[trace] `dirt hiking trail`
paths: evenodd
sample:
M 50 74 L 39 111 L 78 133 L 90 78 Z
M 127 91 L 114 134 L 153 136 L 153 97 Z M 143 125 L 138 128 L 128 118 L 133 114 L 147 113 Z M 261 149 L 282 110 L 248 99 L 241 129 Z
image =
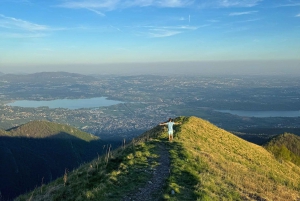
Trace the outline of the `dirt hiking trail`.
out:
M 160 200 L 160 198 L 164 184 L 169 175 L 170 169 L 170 155 L 164 143 L 160 143 L 158 146 L 159 150 L 159 165 L 155 168 L 153 172 L 152 177 L 145 185 L 140 187 L 136 191 L 131 194 L 126 195 L 123 200 L 124 201 L 156 201 Z

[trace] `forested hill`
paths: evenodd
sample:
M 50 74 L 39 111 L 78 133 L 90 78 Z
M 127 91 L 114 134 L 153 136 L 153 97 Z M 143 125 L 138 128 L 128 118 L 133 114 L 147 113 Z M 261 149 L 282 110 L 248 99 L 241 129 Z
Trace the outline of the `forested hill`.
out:
M 103 153 L 103 146 L 108 144 L 97 137 L 66 125 L 43 121 L 33 121 L 15 128 L 10 129 L 6 131 L 0 130 L 0 191 L 3 200 L 9 200 L 20 194 L 34 189 L 35 187 L 49 182 L 64 174 L 66 170 L 69 171 L 77 167 L 83 163 L 91 160 L 99 155 Z
M 148 200 L 216 200 L 300 200 L 300 167 L 284 160 L 279 161 L 263 147 L 248 142 L 230 133 L 215 126 L 209 122 L 195 117 L 182 117 L 175 120 L 182 125 L 175 126 L 175 138 L 173 142 L 168 142 L 166 127 L 158 126 L 148 131 L 132 142 L 112 152 L 108 148 L 105 155 L 90 162 L 51 183 L 25 195 L 21 196 L 16 200 L 128 200 L 145 200 L 144 194 L 149 194 Z M 169 173 L 164 176 L 157 170 L 169 168 Z M 157 180 L 164 182 L 161 189 Z M 167 157 L 171 161 L 167 162 L 161 161 Z
M 273 138 L 263 146 L 272 153 L 273 153 L 276 158 L 280 160 L 290 161 L 294 163 L 299 166 L 300 166 L 300 137 L 296 135 L 288 133 L 283 133 L 285 134 L 278 135 Z

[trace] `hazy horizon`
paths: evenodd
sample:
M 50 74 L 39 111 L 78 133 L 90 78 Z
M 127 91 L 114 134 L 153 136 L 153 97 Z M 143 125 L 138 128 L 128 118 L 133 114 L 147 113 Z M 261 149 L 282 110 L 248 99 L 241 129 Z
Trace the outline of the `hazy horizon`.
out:
M 294 60 L 292 61 L 217 61 L 195 62 L 163 62 L 141 63 L 126 63 L 104 64 L 84 64 L 62 65 L 40 65 L 34 66 L 34 65 L 25 67 L 21 66 L 0 67 L 0 72 L 7 74 L 29 74 L 39 72 L 59 72 L 57 71 L 84 74 L 94 74 L 131 75 L 139 75 L 143 74 L 156 75 L 287 75 L 300 76 L 300 60 Z
M 48 71 L 61 71 L 87 73 L 124 74 L 214 74 L 234 73 L 243 74 L 286 74 L 299 74 L 299 68 L 300 30 L 300 1 L 292 0 L 273 1 L 269 0 L 205 0 L 201 1 L 187 0 L 137 0 L 133 1 L 109 0 L 58 0 L 48 1 L 26 0 L 6 0 L 0 2 L 0 71 L 22 73 Z

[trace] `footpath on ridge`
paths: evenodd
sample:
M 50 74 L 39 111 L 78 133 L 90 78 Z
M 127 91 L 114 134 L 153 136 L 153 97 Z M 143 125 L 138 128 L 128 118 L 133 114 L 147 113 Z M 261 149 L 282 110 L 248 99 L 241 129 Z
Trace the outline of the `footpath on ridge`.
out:
M 124 201 L 145 201 L 149 200 L 153 201 L 158 200 L 166 180 L 168 178 L 170 171 L 170 159 L 169 152 L 166 147 L 165 143 L 161 143 L 158 145 L 160 158 L 159 159 L 159 164 L 155 169 L 153 172 L 153 176 L 152 177 L 145 185 L 140 187 L 136 191 L 131 194 L 125 196 L 123 200 Z

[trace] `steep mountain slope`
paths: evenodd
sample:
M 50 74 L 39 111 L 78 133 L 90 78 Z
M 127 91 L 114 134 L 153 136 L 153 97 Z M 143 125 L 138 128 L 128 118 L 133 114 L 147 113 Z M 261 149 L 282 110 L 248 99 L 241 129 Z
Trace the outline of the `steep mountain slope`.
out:
M 165 128 L 158 126 L 140 136 L 131 143 L 113 152 L 107 151 L 105 156 L 96 159 L 88 164 L 84 165 L 61 178 L 26 195 L 21 196 L 15 200 L 128 200 L 132 199 L 137 200 L 224 200 L 295 200 L 300 199 L 300 168 L 292 163 L 276 160 L 273 155 L 262 147 L 248 142 L 199 118 L 191 117 L 187 118 L 177 118 L 176 121 L 181 121 L 182 125 L 175 127 L 175 139 L 172 143 L 168 142 Z M 151 186 L 157 177 L 163 177 L 156 171 L 163 166 L 171 169 L 166 180 L 160 180 L 165 182 L 160 191 L 154 190 Z M 162 155 L 166 157 L 164 149 L 169 150 L 170 164 L 161 162 Z M 141 197 L 136 197 L 140 191 L 145 192 L 149 189 L 149 198 Z
M 273 153 L 276 158 L 280 160 L 284 160 L 293 162 L 294 163 L 299 166 L 300 166 L 300 137 L 296 135 L 288 133 L 283 133 L 285 134 L 278 135 L 273 138 L 264 145 L 264 147 L 272 153 Z
M 173 164 L 179 171 L 174 171 L 174 175 L 172 179 L 176 181 L 174 185 L 170 182 L 170 186 L 177 189 L 179 193 L 185 191 L 185 184 L 181 182 L 184 177 L 178 176 L 183 172 L 189 172 L 190 177 L 195 181 L 192 187 L 195 196 L 201 200 L 296 200 L 300 198 L 300 168 L 293 164 L 284 162 L 280 163 L 264 148 L 241 139 L 224 130 L 220 129 L 206 121 L 191 116 L 181 127 L 181 130 L 178 134 L 178 148 L 175 150 L 184 150 L 185 154 L 182 158 L 177 153 L 172 154 L 173 158 Z M 187 159 L 190 162 L 186 163 Z
M 18 195 L 32 189 L 40 184 L 49 182 L 64 174 L 66 169 L 71 170 L 84 162 L 89 161 L 102 152 L 102 148 L 105 143 L 97 137 L 66 125 L 42 121 L 34 121 L 6 131 L 0 131 L 0 189 L 1 195 L 4 200 L 13 198 Z

